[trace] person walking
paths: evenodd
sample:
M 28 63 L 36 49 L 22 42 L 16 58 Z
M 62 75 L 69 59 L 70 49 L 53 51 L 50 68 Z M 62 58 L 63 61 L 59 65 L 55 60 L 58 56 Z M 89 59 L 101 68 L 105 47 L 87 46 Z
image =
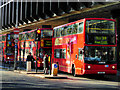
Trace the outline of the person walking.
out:
M 48 70 L 49 66 L 48 61 L 48 55 L 46 53 L 43 58 L 44 62 L 44 74 L 48 74 Z
M 35 60 L 31 54 L 31 51 L 27 57 L 27 60 L 25 61 L 31 61 L 31 68 L 34 68 L 34 62 Z

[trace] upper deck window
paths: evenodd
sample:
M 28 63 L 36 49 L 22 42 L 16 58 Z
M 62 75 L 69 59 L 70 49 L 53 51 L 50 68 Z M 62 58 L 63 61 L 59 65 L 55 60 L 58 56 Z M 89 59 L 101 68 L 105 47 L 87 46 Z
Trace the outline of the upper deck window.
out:
M 41 30 L 41 37 L 44 38 L 52 38 L 53 32 L 52 30 Z
M 107 34 L 105 33 L 110 34 L 115 34 L 115 23 L 113 21 L 103 20 L 87 20 L 86 23 L 86 32 L 89 33 L 98 33 Z
M 12 41 L 13 38 L 14 40 L 14 34 L 7 34 L 7 41 Z
M 24 32 L 22 35 L 22 40 L 26 40 L 26 34 Z
M 6 36 L 2 36 L 2 41 L 5 41 L 6 40 Z
M 29 35 L 29 39 L 35 39 L 36 34 L 34 30 L 33 32 L 30 32 Z
M 55 29 L 54 30 L 54 37 L 58 37 L 70 35 L 81 33 L 83 33 L 83 22 L 79 23 L 75 23 L 70 25 L 62 26 L 64 27 L 59 27 Z
M 115 22 L 106 20 L 87 20 L 86 23 L 86 31 L 85 29 L 86 35 L 86 42 L 87 44 L 91 44 L 106 45 L 114 45 L 116 43 L 115 40 L 116 42 L 115 37 Z
M 22 39 L 22 34 L 19 34 L 19 41 L 23 40 Z

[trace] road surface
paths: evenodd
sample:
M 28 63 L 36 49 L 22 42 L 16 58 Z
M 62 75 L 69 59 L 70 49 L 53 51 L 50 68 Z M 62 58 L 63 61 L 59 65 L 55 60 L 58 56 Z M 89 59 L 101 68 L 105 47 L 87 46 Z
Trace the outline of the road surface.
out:
M 72 77 L 72 76 L 68 79 L 49 79 L 39 78 L 31 76 L 25 75 L 27 74 L 22 74 L 16 73 L 12 71 L 7 71 L 4 69 L 0 69 L 1 76 L 0 77 L 2 87 L 1 85 L 0 87 L 4 90 L 4 89 L 8 89 L 15 90 L 13 89 L 20 90 L 33 90 L 40 89 L 38 90 L 47 89 L 47 90 L 50 89 L 54 90 L 58 89 L 63 90 L 67 90 L 72 89 L 70 90 L 77 89 L 83 89 L 94 90 L 98 89 L 101 90 L 105 89 L 104 90 L 108 89 L 117 90 L 119 88 L 118 83 L 117 81 L 109 81 L 93 79 L 82 77 Z

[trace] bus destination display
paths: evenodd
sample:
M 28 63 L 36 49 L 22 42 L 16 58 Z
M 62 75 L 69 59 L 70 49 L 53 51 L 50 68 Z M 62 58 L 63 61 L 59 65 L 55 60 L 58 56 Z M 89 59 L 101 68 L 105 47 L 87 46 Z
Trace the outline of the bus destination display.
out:
M 97 44 L 101 44 L 105 45 L 108 44 L 107 36 L 95 36 L 94 39 L 94 43 Z
M 44 40 L 44 46 L 47 47 L 51 47 L 52 45 L 52 41 L 50 40 Z

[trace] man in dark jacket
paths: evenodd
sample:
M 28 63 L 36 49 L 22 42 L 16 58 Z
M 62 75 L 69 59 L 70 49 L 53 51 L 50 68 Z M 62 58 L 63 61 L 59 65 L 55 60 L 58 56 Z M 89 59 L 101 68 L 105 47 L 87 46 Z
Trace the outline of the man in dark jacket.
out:
M 33 69 L 34 65 L 34 62 L 35 60 L 31 54 L 31 51 L 27 57 L 27 60 L 25 61 L 31 61 L 31 66 Z

